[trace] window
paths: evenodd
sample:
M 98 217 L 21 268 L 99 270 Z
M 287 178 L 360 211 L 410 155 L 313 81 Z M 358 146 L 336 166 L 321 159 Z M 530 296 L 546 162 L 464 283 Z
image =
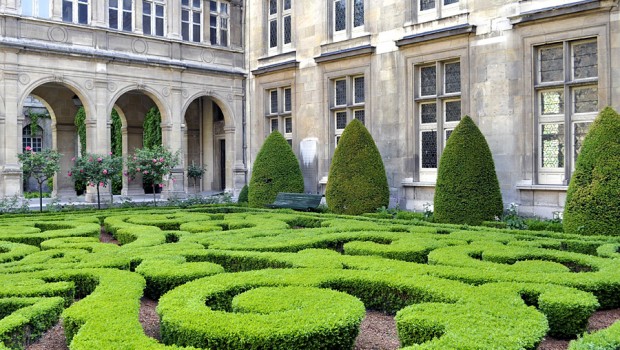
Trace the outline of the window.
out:
M 350 38 L 354 31 L 362 30 L 364 26 L 364 0 L 331 0 L 332 4 L 332 29 L 335 40 L 336 39 Z
M 186 41 L 201 42 L 202 40 L 202 0 L 182 0 L 181 24 L 182 28 L 182 39 Z
M 596 39 L 586 40 L 570 41 L 536 47 L 536 75 L 534 85 L 538 131 L 537 141 L 538 147 L 538 184 L 565 184 L 570 176 L 585 136 L 598 111 L 598 51 Z
M 415 0 L 414 10 L 417 14 L 417 22 L 425 22 L 458 14 L 460 10 L 459 7 L 459 0 Z
M 442 61 L 423 65 L 416 68 L 416 94 L 415 101 L 419 132 L 419 155 L 420 181 L 435 181 L 439 158 L 451 133 L 461 119 L 461 76 L 460 61 Z
M 164 36 L 164 12 L 165 14 L 164 0 L 143 0 L 143 34 L 149 35 Z
M 267 96 L 268 100 L 267 106 L 266 117 L 269 122 L 269 132 L 279 131 L 292 147 L 293 129 L 292 106 L 292 88 L 287 86 L 287 87 L 276 88 L 267 91 Z
M 88 24 L 89 16 L 89 5 L 88 0 L 62 0 L 62 14 L 64 22 L 69 22 L 83 24 Z
M 108 16 L 109 28 L 116 29 L 120 29 L 124 31 L 133 31 L 133 0 L 108 0 Z
M 334 128 L 335 144 L 337 145 L 344 129 L 349 122 L 353 119 L 359 119 L 362 123 L 366 125 L 365 114 L 365 76 L 349 76 L 340 78 L 333 80 L 332 116 Z
M 21 13 L 23 16 L 34 17 L 49 19 L 51 10 L 51 0 L 22 0 L 21 5 Z
M 25 151 L 27 147 L 31 147 L 32 151 L 37 152 L 41 152 L 42 148 L 42 139 L 41 135 L 43 134 L 43 130 L 39 125 L 35 126 L 35 131 L 33 134 L 32 126 L 29 124 L 23 128 L 22 133 L 22 151 Z
M 283 47 L 290 46 L 292 41 L 292 24 L 291 20 L 292 6 L 292 0 L 268 0 L 268 36 L 269 48 L 270 50 L 281 51 Z
M 212 45 L 227 46 L 229 45 L 229 2 L 217 0 L 210 0 L 210 42 Z

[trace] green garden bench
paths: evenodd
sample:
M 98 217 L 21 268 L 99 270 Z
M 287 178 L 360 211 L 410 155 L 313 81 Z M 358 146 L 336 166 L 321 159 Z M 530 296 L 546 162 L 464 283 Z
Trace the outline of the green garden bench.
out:
M 323 195 L 317 194 L 290 193 L 281 192 L 277 194 L 275 201 L 271 204 L 268 204 L 267 207 L 272 208 L 288 208 L 298 210 L 307 211 L 314 210 L 318 207 L 321 202 Z

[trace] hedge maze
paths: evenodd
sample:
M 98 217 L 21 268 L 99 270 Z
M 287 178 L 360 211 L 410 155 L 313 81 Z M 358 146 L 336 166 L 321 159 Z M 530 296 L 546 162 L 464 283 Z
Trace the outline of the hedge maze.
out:
M 159 209 L 13 217 L 0 217 L 0 349 L 22 349 L 61 319 L 70 349 L 351 349 L 366 309 L 380 310 L 394 314 L 403 349 L 534 349 L 546 334 L 572 340 L 570 349 L 620 349 L 620 323 L 593 334 L 584 334 L 589 316 L 597 309 L 620 308 L 620 237 L 574 235 L 550 232 L 509 231 L 482 227 L 431 224 L 416 220 L 397 220 L 277 211 L 249 210 L 236 207 L 208 207 L 185 210 Z M 146 336 L 139 322 L 140 298 L 144 295 L 159 300 L 157 311 L 161 320 L 161 341 Z M 98 242 L 102 225 L 121 245 Z

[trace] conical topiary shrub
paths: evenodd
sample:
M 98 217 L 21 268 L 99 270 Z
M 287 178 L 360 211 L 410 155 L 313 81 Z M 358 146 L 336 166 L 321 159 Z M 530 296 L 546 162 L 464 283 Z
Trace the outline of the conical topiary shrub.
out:
M 253 166 L 253 170 L 249 187 L 248 202 L 249 206 L 256 207 L 262 207 L 273 202 L 276 197 L 278 192 L 303 193 L 304 189 L 304 182 L 302 173 L 297 159 L 288 143 L 280 133 L 275 131 L 267 138 L 258 154 Z
M 451 134 L 448 140 L 440 160 L 434 198 L 434 221 L 442 223 L 450 223 L 479 225 L 486 220 L 491 220 L 502 215 L 503 209 L 503 203 L 491 151 L 483 135 L 470 117 L 465 116 Z
M 564 231 L 568 233 L 576 233 L 588 235 L 620 235 L 620 115 L 608 106 L 599 115 L 592 125 L 583 143 L 568 189 L 563 219 Z
M 249 191 L 248 185 L 244 185 L 242 189 L 239 194 L 237 203 L 238 202 L 240 204 L 246 204 L 248 203 L 248 199 Z
M 356 215 L 369 212 L 374 212 L 378 208 L 389 205 L 389 190 L 383 162 L 380 154 L 371 135 L 360 121 L 355 119 L 345 127 L 335 152 L 330 169 L 326 191 L 326 201 L 329 208 L 333 213 Z

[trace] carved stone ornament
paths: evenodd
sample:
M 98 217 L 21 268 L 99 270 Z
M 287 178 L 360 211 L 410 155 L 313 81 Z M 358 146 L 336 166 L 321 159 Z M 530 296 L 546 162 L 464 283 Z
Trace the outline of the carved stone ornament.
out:
M 108 85 L 108 91 L 113 92 L 117 90 L 117 85 L 113 82 L 109 82 Z
M 29 83 L 30 82 L 30 78 L 28 74 L 24 73 L 23 73 L 19 75 L 18 80 L 21 84 L 25 85 Z M 1 78 L 1 74 L 0 76 Z
M 50 41 L 57 42 L 66 42 L 68 37 L 68 34 L 65 28 L 58 26 L 52 26 L 48 31 L 48 37 Z
M 132 44 L 132 48 L 135 53 L 142 54 L 146 53 L 148 49 L 148 44 L 145 40 L 141 39 L 135 39 Z
M 204 51 L 203 49 L 201 56 L 203 61 L 207 63 L 212 63 L 214 60 L 214 55 L 212 51 L 210 50 L 205 49 Z
M 91 90 L 94 88 L 94 84 L 93 80 L 89 80 L 91 79 L 85 81 L 84 86 L 86 89 Z
M 170 95 L 170 88 L 168 87 L 164 87 L 162 90 L 162 94 L 167 97 Z

